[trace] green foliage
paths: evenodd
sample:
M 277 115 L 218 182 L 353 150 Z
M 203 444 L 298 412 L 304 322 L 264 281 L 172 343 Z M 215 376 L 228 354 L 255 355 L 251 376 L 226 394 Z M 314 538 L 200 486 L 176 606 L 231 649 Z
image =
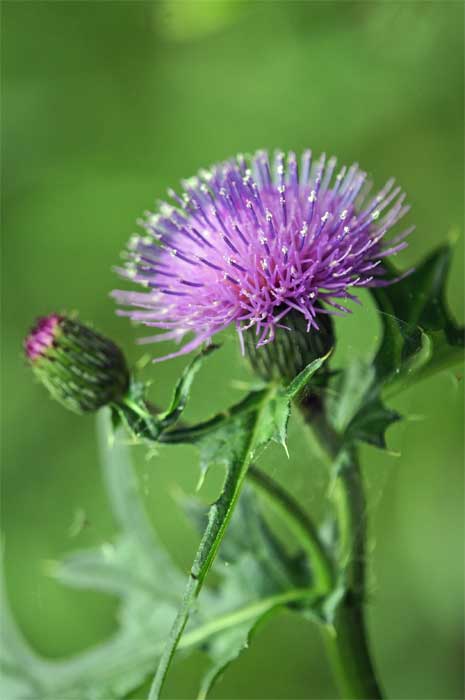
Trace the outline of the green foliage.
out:
M 463 226 L 463 3 L 238 3 L 198 2 L 170 2 L 6 2 L 2 4 L 4 65 L 4 289 L 3 385 L 8 402 L 2 416 L 4 481 L 3 522 L 7 546 L 8 584 L 25 633 L 52 654 L 87 643 L 109 625 L 108 605 L 95 610 L 92 594 L 74 595 L 42 581 L 39 562 L 71 547 L 67 527 L 76 504 L 96 514 L 89 536 L 97 542 L 110 523 L 102 490 L 94 485 L 93 441 L 89 420 L 75 419 L 47 400 L 25 370 L 18 343 L 32 316 L 51 309 L 75 309 L 125 345 L 133 363 L 140 353 L 133 341 L 138 332 L 115 316 L 106 294 L 117 283 L 111 268 L 137 217 L 157 197 L 201 165 L 261 146 L 336 152 L 346 161 L 359 160 L 379 186 L 393 174 L 407 187 L 419 233 L 410 237 L 408 259 L 413 261 L 440 241 L 444 225 Z M 377 562 L 383 575 L 370 602 L 378 658 L 392 697 L 463 698 L 463 675 L 458 645 L 463 586 L 462 404 L 445 377 L 413 392 L 414 411 L 428 417 L 410 431 L 399 466 L 397 487 L 385 490 L 386 505 L 378 510 L 371 537 L 379 542 L 389 529 L 389 546 L 377 548 Z M 291 644 L 269 644 L 267 658 L 271 672 L 252 672 L 246 663 L 227 679 L 221 694 L 236 698 L 244 687 L 246 697 L 323 697 L 332 695 L 324 664 L 311 653 L 303 625 L 297 625 Z M 320 472 L 312 468 L 304 437 L 297 434 L 292 449 L 292 487 L 298 487 L 306 504 L 318 503 L 323 484 Z M 229 406 L 237 397 L 225 376 L 242 377 L 235 342 L 226 342 L 221 362 L 205 371 L 205 384 Z M 362 348 L 373 338 L 365 308 L 342 322 L 347 343 Z M 459 314 L 463 304 L 463 255 L 459 249 L 449 294 Z M 151 368 L 155 382 L 166 387 L 174 385 L 181 359 Z M 383 453 L 370 452 L 370 471 L 381 475 L 389 462 Z M 171 472 L 183 473 L 185 450 L 168 453 Z M 173 696 L 185 697 L 182 666 L 170 684 Z M 195 409 L 201 416 L 208 398 L 206 388 Z M 158 517 L 168 516 L 166 503 L 158 503 Z M 25 677 L 30 662 L 24 657 L 21 673 Z M 182 557 L 189 545 L 178 541 Z M 409 626 L 396 624 L 408 615 Z M 90 606 L 97 614 L 85 616 Z
M 456 324 L 449 311 L 446 301 L 446 286 L 452 253 L 451 245 L 444 245 L 434 251 L 409 275 L 400 281 L 385 288 L 375 288 L 371 290 L 379 309 L 383 325 L 383 338 L 374 363 L 378 382 L 390 385 L 394 383 L 406 385 L 432 373 L 456 364 L 463 358 L 464 336 L 464 329 Z M 400 275 L 390 263 L 388 267 L 390 278 L 394 279 Z
M 327 403 L 327 410 L 332 424 L 338 435 L 342 436 L 342 442 L 348 446 L 358 441 L 364 441 L 380 448 L 386 447 L 385 432 L 392 423 L 400 419 L 399 414 L 387 408 L 382 402 L 374 368 L 358 359 L 356 359 L 343 371 L 336 376 Z
M 444 299 L 450 249 L 442 248 L 431 255 L 415 272 L 395 285 L 373 291 L 383 320 L 383 337 L 372 366 L 357 360 L 333 376 L 325 404 L 333 448 L 338 535 L 333 543 L 339 566 L 338 578 L 333 579 L 333 565 L 312 524 L 289 501 L 289 497 L 256 473 L 253 479 L 286 509 L 294 508 L 293 530 L 308 557 L 290 555 L 262 518 L 254 492 L 242 489 L 251 463 L 272 440 L 285 447 L 291 402 L 301 398 L 329 355 L 312 362 L 287 385 L 272 382 L 256 388 L 229 409 L 194 426 L 176 425 L 185 407 L 195 375 L 215 345 L 201 352 L 189 363 L 177 383 L 169 406 L 163 413 L 152 410 L 145 398 L 145 386 L 134 381 L 125 403 L 112 406 L 113 436 L 107 414 L 100 417 L 100 442 L 104 480 L 111 508 L 120 529 L 115 541 L 94 549 L 74 553 L 53 567 L 53 575 L 64 584 L 107 593 L 119 597 L 118 630 L 107 642 L 69 659 L 52 661 L 39 657 L 21 636 L 3 595 L 2 658 L 4 693 L 10 699 L 29 697 L 101 700 L 122 697 L 142 684 L 158 664 L 149 700 L 158 699 L 176 649 L 202 648 L 211 661 L 202 681 L 199 696 L 204 698 L 222 671 L 246 648 L 253 631 L 264 618 L 286 605 L 331 625 L 346 592 L 352 585 L 351 565 L 363 556 L 363 542 L 347 539 L 347 532 L 356 532 L 363 517 L 363 501 L 349 503 L 340 487 L 344 479 L 351 489 L 360 477 L 353 447 L 361 440 L 385 448 L 385 430 L 401 417 L 382 403 L 387 391 L 403 386 L 457 360 L 464 336 L 449 314 Z M 169 444 L 186 443 L 198 447 L 202 477 L 211 465 L 225 467 L 225 480 L 220 494 L 207 512 L 190 498 L 183 504 L 203 533 L 187 582 L 157 538 L 144 511 L 121 428 L 122 422 L 137 440 Z M 201 589 L 212 566 L 220 578 L 217 587 Z M 321 388 L 316 382 L 313 389 L 319 395 Z
M 5 594 L 2 589 L 2 696 L 11 700 L 27 697 L 55 700 L 62 697 L 72 700 L 106 700 L 123 697 L 131 690 L 141 684 L 153 668 L 163 649 L 164 643 L 183 598 L 186 577 L 175 565 L 157 538 L 144 511 L 123 433 L 111 434 L 107 414 L 98 416 L 103 475 L 111 509 L 120 529 L 115 541 L 99 548 L 74 553 L 53 568 L 53 575 L 66 585 L 103 591 L 119 597 L 118 630 L 107 642 L 69 659 L 52 661 L 42 658 L 32 651 L 15 624 Z M 219 578 L 218 587 L 205 589 L 191 616 L 179 648 L 183 650 L 197 647 L 209 655 L 211 664 L 202 683 L 201 696 L 205 695 L 223 668 L 234 659 L 247 644 L 250 634 L 261 619 L 284 606 L 310 605 L 314 597 L 308 570 L 300 558 L 289 557 L 261 517 L 255 495 L 249 490 L 243 493 L 226 535 L 215 567 Z M 190 499 L 185 504 L 188 511 L 202 527 L 206 512 Z
M 4 695 L 12 699 L 38 695 L 45 700 L 60 697 L 97 700 L 120 698 L 143 683 L 158 662 L 158 668 L 149 699 L 158 698 L 176 649 L 202 648 L 211 661 L 202 681 L 199 696 L 204 698 L 222 671 L 247 647 L 252 632 L 264 618 L 286 605 L 330 624 L 349 585 L 353 542 L 343 541 L 344 527 L 333 544 L 341 555 L 339 577 L 333 581 L 332 568 L 318 534 L 306 517 L 295 510 L 293 528 L 308 557 L 290 556 L 262 518 L 254 492 L 242 489 L 251 463 L 272 440 L 285 447 L 291 402 L 302 396 L 328 356 L 315 360 L 286 386 L 272 382 L 255 389 L 229 409 L 195 426 L 176 425 L 185 407 L 195 375 L 215 346 L 211 346 L 192 359 L 177 383 L 168 409 L 157 413 L 146 402 L 144 384 L 134 382 L 125 403 L 112 408 L 113 437 L 107 415 L 100 417 L 100 442 L 104 480 L 111 508 L 120 529 L 115 541 L 105 546 L 72 554 L 53 567 L 53 576 L 66 585 L 104 592 L 119 597 L 118 630 L 107 642 L 69 659 L 52 661 L 39 657 L 21 636 L 3 594 L 2 657 Z M 355 359 L 345 370 L 334 373 L 325 405 L 337 457 L 334 469 L 335 479 L 359 479 L 352 448 L 361 440 L 385 448 L 385 430 L 401 416 L 384 405 L 383 396 L 394 387 L 404 386 L 457 360 L 464 336 L 449 314 L 443 297 L 450 252 L 443 247 L 431 255 L 413 274 L 394 285 L 373 291 L 383 320 L 383 337 L 372 366 Z M 122 422 L 138 440 L 168 444 L 185 443 L 198 447 L 202 477 L 211 465 L 225 467 L 225 479 L 220 495 L 207 512 L 194 500 L 185 498 L 184 507 L 203 532 L 186 587 L 184 574 L 175 566 L 150 525 L 144 510 L 121 429 Z M 362 511 L 350 511 L 340 489 L 335 490 L 339 524 L 346 522 L 349 528 L 356 528 Z M 287 509 L 288 496 L 256 474 L 254 480 Z M 211 566 L 218 572 L 219 584 L 198 597 Z
M 445 245 L 432 252 L 415 270 L 399 281 L 385 287 L 370 289 L 376 301 L 383 328 L 383 336 L 372 365 L 362 362 L 357 358 L 334 378 L 327 404 L 328 417 L 343 445 L 349 446 L 358 441 L 367 442 L 381 448 L 386 448 L 385 432 L 390 425 L 402 418 L 399 414 L 385 406 L 384 399 L 433 373 L 452 366 L 463 358 L 464 329 L 458 326 L 448 310 L 446 300 L 446 286 L 451 257 L 451 246 Z M 395 280 L 401 275 L 391 264 L 386 262 L 389 279 Z
M 161 413 L 157 413 L 151 408 L 146 399 L 146 385 L 133 379 L 125 402 L 114 404 L 112 418 L 113 424 L 116 429 L 120 422 L 124 423 L 136 439 L 155 441 L 159 438 L 163 431 L 175 424 L 185 408 L 193 381 L 205 358 L 218 349 L 218 345 L 213 344 L 208 346 L 195 356 L 187 365 L 176 384 L 169 407 Z
M 286 387 L 274 384 L 252 392 L 230 410 L 191 430 L 180 430 L 176 435 L 176 441 L 191 442 L 199 446 L 202 463 L 223 463 L 226 468 L 226 477 L 221 494 L 209 510 L 207 524 L 192 567 L 183 602 L 173 626 L 166 646 L 161 658 L 150 694 L 150 700 L 159 697 L 166 675 L 195 601 L 220 546 L 241 491 L 251 461 L 272 439 L 284 445 L 291 401 L 304 387 L 311 377 L 321 366 L 326 358 L 320 358 L 309 365 Z

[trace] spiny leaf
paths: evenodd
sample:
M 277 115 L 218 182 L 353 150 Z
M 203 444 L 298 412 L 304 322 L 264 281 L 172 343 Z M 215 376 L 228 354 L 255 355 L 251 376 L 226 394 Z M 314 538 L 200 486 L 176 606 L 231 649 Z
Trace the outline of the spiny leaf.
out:
M 236 615 L 236 624 L 209 637 L 204 648 L 213 662 L 203 679 L 199 697 L 204 698 L 215 681 L 224 670 L 248 645 L 250 637 L 257 624 L 278 607 L 290 602 L 306 604 L 306 589 L 310 603 L 314 600 L 310 587 L 309 571 L 300 557 L 290 557 L 268 527 L 261 516 L 256 498 L 250 488 L 245 487 L 214 566 L 221 582 L 216 592 L 202 597 L 197 617 L 207 613 L 207 619 L 215 620 L 222 619 L 233 608 L 240 608 L 243 612 L 240 617 Z M 198 525 L 202 527 L 205 517 L 205 511 L 198 502 L 190 499 L 184 502 L 184 507 Z
M 28 691 L 9 692 L 1 695 L 11 700 L 19 700 L 25 697 L 39 697 L 43 700 L 54 700 L 65 697 L 71 700 L 105 700 L 122 697 L 144 680 L 153 667 L 154 659 L 160 652 L 176 613 L 184 587 L 184 574 L 175 567 L 166 551 L 161 547 L 144 511 L 140 498 L 134 473 L 129 460 L 129 449 L 121 432 L 112 439 L 108 413 L 105 411 L 98 415 L 103 477 L 111 508 L 119 527 L 119 532 L 114 541 L 93 549 L 74 553 L 52 567 L 51 573 L 59 580 L 69 585 L 102 591 L 120 597 L 121 603 L 118 613 L 119 627 L 116 633 L 105 642 L 69 659 L 49 660 L 34 654 L 25 642 L 20 646 L 11 642 L 20 636 L 11 623 L 10 628 L 0 627 L 5 636 L 1 651 L 8 649 L 14 655 L 18 676 L 27 681 Z M 7 602 L 3 601 L 2 609 L 7 611 Z
M 113 417 L 113 423 L 116 428 L 121 420 L 125 423 L 136 438 L 152 441 L 157 441 L 164 430 L 175 424 L 184 410 L 188 399 L 193 381 L 205 358 L 218 349 L 219 345 L 209 345 L 194 357 L 184 370 L 175 387 L 172 399 L 167 410 L 157 414 L 150 408 L 145 398 L 146 390 L 145 383 L 133 381 L 128 395 L 123 403 L 114 406 Z
M 2 697 L 17 700 L 27 697 L 39 697 L 43 700 L 117 700 L 141 685 L 162 653 L 164 643 L 182 600 L 186 575 L 175 566 L 157 538 L 145 513 L 129 457 L 129 449 L 121 433 L 111 440 L 109 419 L 105 412 L 99 419 L 104 483 L 119 530 L 112 543 L 72 554 L 54 568 L 53 574 L 64 584 L 110 593 L 119 597 L 118 629 L 112 637 L 92 649 L 64 660 L 48 660 L 36 654 L 22 637 L 9 610 L 6 595 L 2 599 L 1 651 L 2 679 Z M 240 653 L 257 623 L 268 615 L 286 605 L 309 606 L 314 599 L 313 588 L 309 587 L 308 569 L 282 549 L 259 515 L 258 505 L 252 493 L 246 493 L 231 521 L 216 567 L 221 583 L 216 589 L 204 589 L 178 648 L 183 651 L 198 647 L 209 655 L 213 665 L 202 683 L 205 692 L 224 667 Z
M 382 449 L 386 449 L 386 442 L 385 433 L 388 427 L 395 422 L 399 421 L 401 417 L 399 413 L 386 407 L 378 397 L 362 407 L 349 425 L 345 433 L 345 442 L 349 443 L 357 440 L 366 442 Z
M 432 252 L 414 272 L 402 280 L 384 288 L 372 288 L 371 291 L 378 305 L 383 325 L 383 338 L 375 360 L 375 365 L 378 382 L 410 382 L 456 363 L 463 357 L 464 329 L 458 326 L 447 307 L 446 296 L 446 287 L 451 258 L 451 245 L 444 245 Z M 391 279 L 395 279 L 399 274 L 391 264 L 387 263 L 388 272 Z
M 267 403 L 275 389 L 272 388 L 255 393 L 251 400 L 243 402 L 245 409 L 241 413 L 234 409 L 226 420 L 213 430 L 213 450 L 210 451 L 209 432 L 200 439 L 207 446 L 211 458 L 218 454 L 218 446 L 222 445 L 221 460 L 227 464 L 226 477 L 222 492 L 216 502 L 209 508 L 208 523 L 192 566 L 182 605 L 176 618 L 160 661 L 148 700 L 155 700 L 159 696 L 176 649 L 189 618 L 195 600 L 199 594 L 206 576 L 212 564 L 222 540 L 237 501 L 251 460 L 259 443 L 263 442 L 264 436 L 258 439 L 258 434 L 264 432 L 261 423 Z
M 354 361 L 334 379 L 332 386 L 333 393 L 327 401 L 327 414 L 333 426 L 345 444 L 361 440 L 382 448 L 386 447 L 385 431 L 394 422 L 400 419 L 399 414 L 383 405 L 385 398 L 414 382 L 426 376 L 456 363 L 463 357 L 464 329 L 458 326 L 452 317 L 446 303 L 446 285 L 451 256 L 451 248 L 447 245 L 437 249 L 411 274 L 390 286 L 370 289 L 378 305 L 383 328 L 382 339 L 372 367 Z M 388 275 L 393 280 L 399 277 L 399 272 L 386 260 Z
M 316 359 L 305 367 L 289 384 L 286 389 L 286 395 L 289 400 L 293 400 L 302 392 L 307 388 L 311 378 L 319 370 L 329 357 L 331 353 L 331 351 L 322 357 Z
M 198 371 L 201 367 L 205 358 L 221 346 L 212 344 L 203 349 L 188 365 L 183 372 L 175 387 L 174 393 L 169 408 L 164 412 L 157 416 L 157 420 L 160 421 L 164 428 L 174 424 L 182 413 L 186 405 L 194 378 Z
M 384 405 L 380 397 L 380 388 L 376 381 L 375 368 L 357 359 L 350 364 L 345 371 L 340 373 L 335 379 L 331 388 L 326 407 L 328 416 L 334 429 L 341 436 L 341 440 L 346 446 L 357 441 L 363 441 L 381 448 L 386 448 L 385 432 L 392 423 L 400 419 L 400 415 Z
M 174 565 L 156 538 L 141 504 L 136 481 L 128 457 L 128 448 L 117 434 L 111 442 L 108 420 L 101 422 L 100 439 L 104 479 L 120 531 L 114 542 L 70 556 L 54 568 L 54 575 L 63 582 L 78 587 L 97 589 L 120 597 L 119 630 L 106 642 L 69 660 L 51 661 L 35 656 L 10 624 L 6 646 L 12 658 L 4 656 L 3 662 L 7 671 L 8 697 L 12 700 L 28 694 L 49 700 L 65 696 L 71 700 L 105 700 L 120 698 L 141 684 L 161 653 L 170 627 L 180 607 L 185 620 L 190 617 L 190 603 L 199 590 L 224 537 L 250 461 L 271 440 L 283 441 L 294 389 L 273 385 L 252 393 L 227 412 L 189 430 L 159 432 L 158 436 L 171 435 L 170 441 L 196 443 L 204 458 L 227 465 L 225 490 L 210 510 L 209 522 L 193 567 L 188 589 L 183 598 L 184 576 Z M 204 691 L 227 663 L 239 653 L 257 622 L 272 611 L 290 603 L 308 605 L 314 595 L 314 590 L 306 587 L 306 570 L 279 550 L 279 544 L 262 524 L 262 541 L 254 540 L 257 553 L 251 549 L 234 564 L 237 573 L 216 592 L 206 590 L 179 645 L 181 650 L 200 644 L 214 659 L 211 672 L 204 682 Z M 187 371 L 163 420 L 175 421 L 184 404 L 193 374 Z M 318 362 L 299 379 L 306 381 L 319 366 Z M 225 539 L 228 557 L 237 546 Z M 153 441 L 158 428 L 143 435 Z M 263 551 L 274 550 L 274 557 L 263 558 Z M 142 394 L 137 397 L 138 407 L 143 406 Z M 135 414 L 134 421 L 145 417 Z M 194 372 L 199 363 L 194 360 Z
M 183 434 L 187 441 L 197 443 L 200 449 L 202 461 L 208 458 L 209 463 L 221 461 L 226 465 L 226 479 L 220 496 L 209 510 L 208 521 L 200 545 L 193 563 L 182 606 L 179 611 L 163 654 L 149 696 L 149 700 L 156 700 L 159 696 L 174 654 L 190 615 L 192 607 L 201 590 L 205 578 L 214 560 L 237 502 L 250 462 L 271 440 L 284 442 L 292 397 L 298 392 L 323 363 L 324 359 L 311 363 L 299 385 L 290 389 L 272 384 L 264 389 L 250 393 L 245 399 L 229 411 L 190 431 L 186 430 Z

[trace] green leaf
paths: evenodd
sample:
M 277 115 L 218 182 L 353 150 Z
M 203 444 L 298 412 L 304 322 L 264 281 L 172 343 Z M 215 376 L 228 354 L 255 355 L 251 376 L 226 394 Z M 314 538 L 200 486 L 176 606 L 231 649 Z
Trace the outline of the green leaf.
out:
M 463 357 L 464 329 L 456 324 L 447 306 L 446 297 L 446 286 L 452 253 L 450 244 L 435 249 L 409 276 L 387 287 L 370 289 L 379 308 L 383 325 L 383 337 L 375 361 L 375 365 L 378 382 L 402 384 L 410 383 L 441 369 L 454 365 Z M 395 279 L 399 274 L 392 265 L 386 264 L 391 279 Z
M 228 411 L 190 430 L 178 431 L 178 439 L 184 435 L 185 441 L 197 444 L 201 453 L 201 461 L 208 464 L 222 462 L 226 467 L 226 476 L 222 492 L 209 511 L 207 524 L 191 570 L 183 601 L 159 664 L 148 700 L 156 700 L 159 696 L 172 660 L 184 629 L 188 621 L 195 601 L 199 594 L 206 576 L 214 560 L 237 502 L 251 460 L 272 440 L 285 444 L 286 429 L 290 410 L 290 403 L 294 395 L 303 388 L 326 358 L 314 362 L 305 370 L 301 381 L 288 387 L 271 384 L 263 389 L 251 392 L 245 399 Z
M 319 370 L 329 357 L 331 355 L 332 349 L 324 356 L 315 360 L 307 365 L 288 385 L 285 393 L 289 400 L 292 400 L 296 398 L 307 389 L 310 381 L 314 374 Z
M 200 437 L 200 450 L 207 453 L 209 461 L 225 463 L 227 468 L 226 479 L 220 496 L 209 510 L 208 523 L 192 566 L 182 605 L 179 611 L 160 661 L 148 700 L 153 700 L 159 697 L 167 673 L 185 626 L 188 621 L 195 600 L 199 594 L 206 576 L 219 548 L 236 503 L 251 460 L 265 438 L 265 430 L 264 421 L 267 414 L 267 404 L 276 392 L 275 387 L 256 392 L 245 399 L 240 405 L 241 409 L 234 407 L 229 415 L 214 428 L 212 433 L 208 432 Z M 270 440 L 272 433 L 272 428 L 267 435 Z
M 123 403 L 115 405 L 113 411 L 113 423 L 116 428 L 120 421 L 124 422 L 134 436 L 138 439 L 145 439 L 151 441 L 157 441 L 162 433 L 176 423 L 185 408 L 194 378 L 201 367 L 206 357 L 219 348 L 219 346 L 211 344 L 198 353 L 186 367 L 177 383 L 168 409 L 158 414 L 151 409 L 145 397 L 146 391 L 146 385 L 141 382 L 133 381 L 128 394 Z
M 347 428 L 344 438 L 346 443 L 351 443 L 357 441 L 363 441 L 383 449 L 387 448 L 385 434 L 388 427 L 395 422 L 399 421 L 401 417 L 399 413 L 386 407 L 379 397 L 371 401 L 364 404 Z
M 136 478 L 129 459 L 129 449 L 120 430 L 113 438 L 107 411 L 99 416 L 99 438 L 105 487 L 119 530 L 114 540 L 89 550 L 74 553 L 52 568 L 51 573 L 64 584 L 83 588 L 96 589 L 119 597 L 118 630 L 108 640 L 71 658 L 60 660 L 44 658 L 32 651 L 17 629 L 5 596 L 2 602 L 2 696 L 12 700 L 33 697 L 49 700 L 65 697 L 69 700 L 110 700 L 123 697 L 142 684 L 161 655 L 178 610 L 185 604 L 185 575 L 175 565 L 156 537 L 142 505 Z M 303 607 L 306 611 L 316 600 L 315 589 L 309 585 L 309 571 L 301 560 L 289 556 L 261 519 L 251 494 L 247 494 L 234 519 L 229 495 L 233 493 L 233 505 L 238 499 L 240 483 L 250 459 L 272 439 L 279 439 L 288 416 L 284 408 L 290 399 L 285 388 L 274 385 L 251 394 L 229 411 L 192 431 L 198 447 L 229 467 L 224 492 L 208 514 L 208 526 L 192 570 L 194 585 L 200 585 L 219 548 L 223 544 L 222 560 L 216 565 L 221 581 L 217 589 L 205 588 L 194 610 L 188 609 L 188 627 L 178 646 L 183 652 L 196 646 L 210 655 L 212 665 L 203 682 L 202 693 L 206 692 L 223 668 L 241 652 L 257 623 L 282 606 Z M 192 442 L 192 435 L 186 430 L 183 437 Z M 226 534 L 226 524 L 232 517 L 231 527 Z M 273 399 L 272 410 L 267 408 L 268 399 Z
M 196 625 L 202 616 L 206 615 L 203 625 L 210 623 L 212 630 L 219 620 L 235 619 L 235 623 L 226 629 L 222 627 L 208 638 L 204 647 L 212 662 L 203 679 L 199 697 L 204 698 L 215 681 L 228 665 L 248 646 L 251 635 L 258 624 L 279 607 L 289 603 L 308 604 L 315 602 L 315 595 L 310 585 L 309 572 L 301 557 L 290 557 L 268 527 L 260 514 L 257 500 L 250 488 L 246 487 L 241 495 L 237 507 L 213 568 L 221 579 L 217 591 L 202 595 L 196 617 Z M 199 526 L 203 526 L 206 515 L 205 510 L 195 501 L 188 499 L 183 505 Z M 189 638 L 189 629 L 183 639 Z
M 221 346 L 212 344 L 202 350 L 186 367 L 176 385 L 170 405 L 166 411 L 157 415 L 157 419 L 162 425 L 165 428 L 175 423 L 183 412 L 186 405 L 194 378 L 201 367 L 205 358 Z
M 184 590 L 185 576 L 174 565 L 158 540 L 143 509 L 137 486 L 137 482 L 129 458 L 129 449 L 123 433 L 112 436 L 108 413 L 104 410 L 98 416 L 104 485 L 119 529 L 115 540 L 93 549 L 74 553 L 50 568 L 50 573 L 64 583 L 75 587 L 96 589 L 119 597 L 121 602 L 118 613 L 119 630 L 107 641 L 72 658 L 61 660 L 50 660 L 36 655 L 22 639 L 8 610 L 7 600 L 2 601 L 2 662 L 7 689 L 1 695 L 9 700 L 14 700 L 26 697 L 39 697 L 43 700 L 66 698 L 70 700 L 106 700 L 123 697 L 142 682 L 151 670 L 172 624 Z M 10 624 L 4 624 L 6 616 Z
M 347 446 L 357 441 L 363 441 L 382 448 L 386 447 L 385 432 L 390 425 L 400 419 L 400 415 L 385 406 L 384 400 L 401 389 L 435 372 L 453 365 L 463 357 L 464 329 L 458 326 L 449 312 L 445 298 L 447 278 L 451 256 L 451 246 L 442 246 L 436 250 L 411 274 L 387 287 L 374 288 L 370 290 L 377 303 L 383 327 L 383 336 L 372 366 L 355 360 L 343 371 L 333 378 L 326 406 L 328 418 L 343 444 Z M 389 277 L 394 281 L 400 274 L 390 263 L 386 262 Z
M 374 367 L 356 358 L 347 368 L 344 372 L 340 372 L 335 378 L 326 405 L 328 416 L 333 427 L 341 438 L 342 443 L 347 446 L 357 441 L 363 441 L 381 448 L 386 448 L 385 432 L 390 425 L 400 419 L 400 415 L 384 405 L 380 397 L 380 387 L 376 381 L 376 373 Z

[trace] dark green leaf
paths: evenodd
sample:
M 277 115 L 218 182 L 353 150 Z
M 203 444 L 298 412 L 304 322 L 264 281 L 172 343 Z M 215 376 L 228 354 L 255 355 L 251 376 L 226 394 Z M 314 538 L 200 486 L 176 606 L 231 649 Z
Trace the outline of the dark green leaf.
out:
M 383 403 L 380 397 L 380 388 L 376 381 L 375 368 L 355 359 L 346 369 L 335 377 L 327 403 L 327 412 L 332 425 L 341 438 L 342 442 L 347 445 L 357 441 L 363 441 L 381 448 L 386 448 L 385 430 L 394 422 L 400 419 L 400 415 L 396 412 L 387 408 Z
M 445 298 L 447 277 L 451 256 L 451 246 L 442 246 L 435 251 L 411 274 L 390 286 L 371 289 L 378 306 L 382 322 L 383 336 L 372 367 L 355 360 L 333 380 L 329 397 L 326 404 L 328 416 L 333 427 L 346 445 L 358 441 L 364 441 L 382 448 L 386 447 L 385 431 L 394 422 L 400 419 L 399 414 L 384 405 L 384 399 L 391 394 L 426 376 L 456 363 L 463 357 L 464 329 L 458 326 L 449 312 Z M 394 281 L 400 274 L 390 263 L 386 262 L 389 277 Z
M 463 357 L 464 329 L 458 326 L 452 317 L 446 303 L 446 286 L 452 251 L 449 244 L 435 250 L 406 278 L 387 287 L 371 289 L 379 309 L 383 325 L 383 338 L 375 360 L 375 364 L 378 382 L 391 382 L 395 380 L 403 383 L 414 381 L 426 375 L 457 363 Z M 390 278 L 395 279 L 399 274 L 391 265 L 387 265 Z
M 355 417 L 348 427 L 345 433 L 345 441 L 350 443 L 357 440 L 366 442 L 380 448 L 386 448 L 386 443 L 385 432 L 390 425 L 397 421 L 402 417 L 395 411 L 389 409 L 382 403 L 381 399 L 377 398 L 367 403 L 360 409 Z

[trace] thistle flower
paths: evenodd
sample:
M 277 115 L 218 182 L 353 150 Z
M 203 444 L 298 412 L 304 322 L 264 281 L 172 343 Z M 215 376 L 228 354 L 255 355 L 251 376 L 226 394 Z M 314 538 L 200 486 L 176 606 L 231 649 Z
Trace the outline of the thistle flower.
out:
M 51 314 L 39 319 L 24 341 L 25 355 L 39 380 L 47 387 L 53 397 L 70 409 L 78 413 L 95 411 L 102 406 L 117 402 L 124 396 L 129 384 L 129 374 L 123 354 L 114 343 L 78 321 L 56 314 Z
M 368 198 L 369 183 L 357 164 L 341 168 L 336 176 L 336 159 L 322 156 L 314 163 L 309 149 L 303 154 L 299 165 L 295 153 L 277 152 L 271 163 L 267 152 L 259 151 L 252 157 L 240 156 L 199 172 L 198 176 L 182 182 L 183 192 L 181 196 L 169 190 L 173 205 L 161 203 L 157 213 L 148 212 L 140 223 L 145 233 L 131 238 L 126 254 L 128 263 L 117 271 L 124 277 L 146 287 L 146 292 L 114 290 L 113 295 L 120 304 L 134 308 L 117 312 L 147 326 L 165 330 L 160 334 L 146 338 L 140 342 L 181 341 L 187 333 L 194 336 L 176 352 L 159 359 L 166 359 L 189 352 L 231 324 L 235 325 L 244 350 L 243 332 L 253 328 L 256 346 L 260 347 L 274 340 L 278 329 L 292 330 L 285 320 L 298 313 L 305 320 L 306 332 L 319 332 L 322 314 L 339 315 L 351 312 L 345 302 L 357 301 L 356 288 L 384 285 L 382 260 L 407 246 L 405 239 L 413 228 L 402 231 L 386 245 L 385 236 L 409 209 L 404 204 L 405 197 L 391 179 L 374 197 Z

